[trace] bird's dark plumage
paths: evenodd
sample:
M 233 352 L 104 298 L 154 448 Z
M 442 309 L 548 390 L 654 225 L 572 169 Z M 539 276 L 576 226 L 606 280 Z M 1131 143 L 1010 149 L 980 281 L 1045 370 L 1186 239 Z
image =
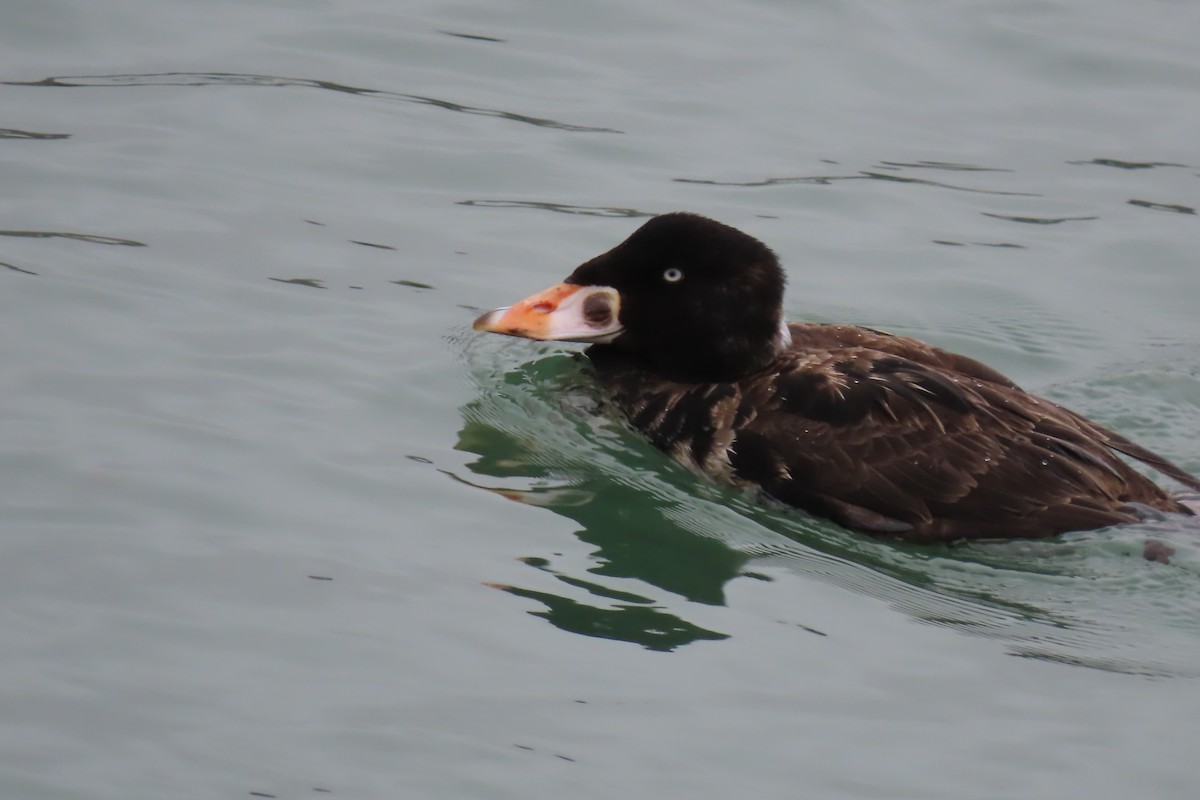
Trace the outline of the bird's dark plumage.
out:
M 986 365 L 912 339 L 850 325 L 782 324 L 783 272 L 770 248 L 738 230 L 692 214 L 670 214 L 651 219 L 619 246 L 581 265 L 562 284 L 512 307 L 484 315 L 475 324 L 480 329 L 536 338 L 596 342 L 586 351 L 614 403 L 657 447 L 714 477 L 758 486 L 773 498 L 861 531 L 919 541 L 1004 537 L 1036 537 L 1136 521 L 1139 506 L 1182 513 L 1192 512 L 1117 455 L 1133 458 L 1200 492 L 1200 481 L 1165 459 L 1060 406 L 1030 394 Z

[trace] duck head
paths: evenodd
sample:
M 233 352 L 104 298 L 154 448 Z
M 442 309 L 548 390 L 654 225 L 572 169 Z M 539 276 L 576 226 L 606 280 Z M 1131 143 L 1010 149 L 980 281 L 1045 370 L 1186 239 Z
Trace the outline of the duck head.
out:
M 507 307 L 487 312 L 474 321 L 474 329 L 533 339 L 582 342 L 619 351 L 642 362 L 643 368 L 667 378 L 691 381 L 731 380 L 766 367 L 790 342 L 781 312 L 785 278 L 777 257 L 766 245 L 739 230 L 704 217 L 684 212 L 653 217 L 620 245 L 582 264 L 563 282 Z

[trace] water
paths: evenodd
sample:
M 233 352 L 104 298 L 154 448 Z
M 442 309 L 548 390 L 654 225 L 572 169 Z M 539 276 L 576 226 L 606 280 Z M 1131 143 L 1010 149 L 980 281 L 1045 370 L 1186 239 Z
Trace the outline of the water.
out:
M 1043 542 L 924 548 L 878 542 L 756 503 L 676 467 L 598 409 L 595 387 L 571 348 L 479 336 L 467 330 L 474 313 L 543 287 L 626 236 L 646 214 L 683 208 L 708 214 L 764 238 L 788 266 L 790 317 L 870 323 L 963 351 L 1200 472 L 1199 283 L 1195 267 L 1200 12 L 1183 3 L 730 3 L 488 4 L 116 2 L 9 2 L 0 14 L 0 310 L 4 347 L 0 575 L 0 790 L 20 798 L 305 797 L 725 797 L 1189 797 L 1194 793 L 1200 560 L 1195 528 L 1176 520 Z M 1176 550 L 1167 566 L 1141 558 L 1149 538 Z

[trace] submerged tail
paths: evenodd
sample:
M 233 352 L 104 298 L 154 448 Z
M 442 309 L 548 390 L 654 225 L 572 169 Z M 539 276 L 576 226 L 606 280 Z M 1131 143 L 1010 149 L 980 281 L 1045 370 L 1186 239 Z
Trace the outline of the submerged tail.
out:
M 1140 462 L 1173 479 L 1195 491 L 1195 495 L 1188 493 L 1177 498 L 1195 514 L 1200 515 L 1200 479 L 1199 479 L 1161 455 L 1141 446 L 1118 434 L 1066 409 L 1062 409 L 1093 432 L 1110 448 Z
M 1175 499 L 1186 509 L 1196 516 L 1200 516 L 1200 492 L 1186 492 L 1175 496 Z

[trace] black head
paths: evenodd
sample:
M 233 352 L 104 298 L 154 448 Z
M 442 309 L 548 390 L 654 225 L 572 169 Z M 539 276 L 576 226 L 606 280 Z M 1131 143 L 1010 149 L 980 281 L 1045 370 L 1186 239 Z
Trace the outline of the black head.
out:
M 643 360 L 647 368 L 666 377 L 684 380 L 729 380 L 762 368 L 774 359 L 780 346 L 785 276 L 774 253 L 760 241 L 732 227 L 701 216 L 687 213 L 671 213 L 651 219 L 615 248 L 579 266 L 564 283 L 571 285 L 612 287 L 619 295 L 619 321 L 623 331 L 610 342 L 596 347 L 612 347 Z

